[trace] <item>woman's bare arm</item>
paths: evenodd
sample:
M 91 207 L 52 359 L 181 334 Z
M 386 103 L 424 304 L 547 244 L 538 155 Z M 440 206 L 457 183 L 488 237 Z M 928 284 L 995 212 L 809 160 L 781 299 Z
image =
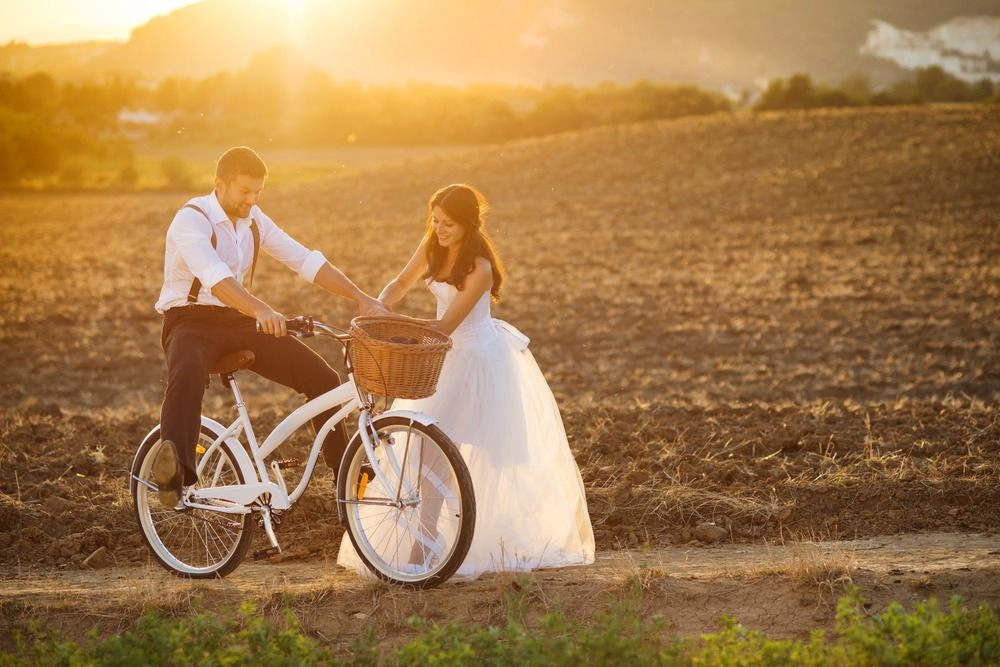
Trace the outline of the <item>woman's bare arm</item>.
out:
M 379 296 L 379 300 L 388 308 L 399 302 L 423 275 L 427 268 L 427 263 L 425 249 L 425 243 L 422 241 L 400 273 L 384 287 Z
M 484 293 L 491 289 L 493 283 L 491 266 L 486 258 L 477 258 L 474 270 L 467 277 L 463 288 L 449 306 L 441 319 L 434 320 L 395 315 L 395 316 L 431 327 L 447 335 L 451 335 L 454 331 L 468 315 Z

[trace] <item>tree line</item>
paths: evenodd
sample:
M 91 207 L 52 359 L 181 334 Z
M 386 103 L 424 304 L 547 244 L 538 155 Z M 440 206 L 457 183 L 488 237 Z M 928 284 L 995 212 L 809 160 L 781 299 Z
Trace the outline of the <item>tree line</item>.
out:
M 246 68 L 201 79 L 169 78 L 152 85 L 135 80 L 117 78 L 102 82 L 59 82 L 45 72 L 19 77 L 0 73 L 0 184 L 57 174 L 60 182 L 69 185 L 79 182 L 89 160 L 117 165 L 119 184 L 128 187 L 136 182 L 133 145 L 139 142 L 183 147 L 246 144 L 280 147 L 393 146 L 491 143 L 604 125 L 723 112 L 741 106 L 719 93 L 692 86 L 640 81 L 630 85 L 607 83 L 590 86 L 555 85 L 542 87 L 483 85 L 460 87 L 424 84 L 376 86 L 337 82 L 320 70 L 294 67 L 280 51 L 260 54 Z M 880 104 L 1000 101 L 1000 93 L 988 79 L 971 85 L 937 67 L 928 67 L 884 90 L 875 91 L 868 80 L 858 74 L 835 87 L 814 83 L 806 73 L 775 81 L 749 106 L 758 110 Z
M 875 90 L 870 80 L 862 74 L 856 74 L 847 78 L 837 87 L 814 82 L 808 74 L 800 73 L 785 79 L 774 79 L 754 104 L 755 110 L 802 109 L 859 106 L 878 106 L 954 102 L 1000 103 L 1000 88 L 989 79 L 985 78 L 973 83 L 966 82 L 936 65 L 918 69 L 912 77 L 901 79 L 885 89 Z
M 182 147 L 245 144 L 283 147 L 396 146 L 491 143 L 601 125 L 710 113 L 731 109 L 731 102 L 722 94 L 686 85 L 670 85 L 641 81 L 630 85 L 606 84 L 584 87 L 565 85 L 540 87 L 489 85 L 458 87 L 423 84 L 376 86 L 336 82 L 322 71 L 291 68 L 280 58 L 264 54 L 243 69 L 201 79 L 167 78 L 150 87 L 139 81 L 116 78 L 106 82 L 60 83 L 44 72 L 19 78 L 0 73 L 0 183 L 58 173 L 72 183 L 75 166 L 88 159 L 122 163 L 122 184 L 135 180 L 132 144 L 139 142 Z

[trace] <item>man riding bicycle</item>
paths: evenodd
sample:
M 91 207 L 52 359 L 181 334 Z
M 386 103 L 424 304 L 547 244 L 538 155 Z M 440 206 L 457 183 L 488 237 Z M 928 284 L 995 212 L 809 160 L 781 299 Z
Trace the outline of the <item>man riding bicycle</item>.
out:
M 361 290 L 317 250 L 309 250 L 281 229 L 256 204 L 267 177 L 267 168 L 258 154 L 248 147 L 232 147 L 217 162 L 214 191 L 192 199 L 175 214 L 166 234 L 164 278 L 156 309 L 163 314 L 162 343 L 167 365 L 167 384 L 161 410 L 161 439 L 165 442 L 153 464 L 152 477 L 159 490 L 159 501 L 171 509 L 179 504 L 183 487 L 196 483 L 195 449 L 200 427 L 201 404 L 210 369 L 224 355 L 241 350 L 250 350 L 255 356 L 249 370 L 297 391 L 311 399 L 341 384 L 340 376 L 325 360 L 298 339 L 287 336 L 285 317 L 250 292 L 258 251 L 263 250 L 307 280 L 339 296 L 355 300 L 362 315 L 380 315 L 386 312 L 379 302 Z M 325 439 L 323 451 L 327 464 L 337 466 L 348 441 L 343 421 Z M 318 430 L 331 415 L 332 411 L 318 415 L 312 422 Z

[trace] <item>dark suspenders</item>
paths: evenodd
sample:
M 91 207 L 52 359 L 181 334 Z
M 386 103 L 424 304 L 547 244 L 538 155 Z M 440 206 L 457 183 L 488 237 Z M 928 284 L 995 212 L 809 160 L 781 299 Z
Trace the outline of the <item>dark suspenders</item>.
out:
M 255 219 L 251 217 L 251 223 L 250 228 L 253 239 L 253 257 L 249 277 L 249 282 L 248 286 L 252 286 L 255 269 L 258 257 L 260 242 L 260 233 Z M 187 301 L 192 304 L 197 303 L 197 298 L 201 288 L 201 281 L 195 276 L 188 294 Z M 193 204 L 187 204 L 182 208 L 190 208 L 195 210 L 202 214 L 211 224 L 211 220 L 207 214 L 199 207 Z M 211 244 L 214 250 L 217 246 L 217 236 L 214 231 L 214 225 L 211 237 Z

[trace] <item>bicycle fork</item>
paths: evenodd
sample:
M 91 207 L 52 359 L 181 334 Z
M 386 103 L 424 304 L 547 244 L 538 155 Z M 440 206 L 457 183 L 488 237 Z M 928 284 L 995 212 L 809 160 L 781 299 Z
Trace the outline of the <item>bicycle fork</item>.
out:
M 379 435 L 373 424 L 370 413 L 366 410 L 362 410 L 359 416 L 359 434 L 368 459 L 377 480 L 387 492 L 395 490 L 395 503 L 401 507 L 401 497 L 413 497 L 414 489 L 403 473 L 402 467 L 391 448 L 384 448 L 386 454 L 384 458 L 388 463 L 397 482 L 392 484 L 375 455 L 375 449 L 381 444 Z M 408 453 L 404 452 L 404 459 Z

